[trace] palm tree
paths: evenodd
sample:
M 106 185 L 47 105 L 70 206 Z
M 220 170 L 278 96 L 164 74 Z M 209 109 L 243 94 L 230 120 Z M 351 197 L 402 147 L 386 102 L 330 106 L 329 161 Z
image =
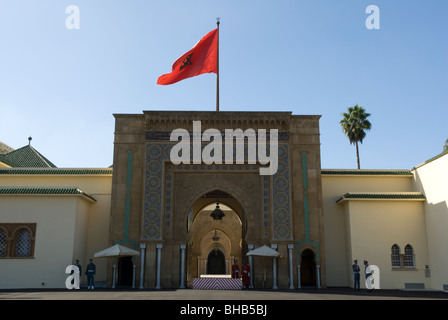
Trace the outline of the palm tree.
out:
M 353 107 L 349 107 L 347 113 L 342 113 L 343 119 L 339 122 L 345 134 L 348 138 L 351 144 L 355 144 L 356 148 L 357 161 L 358 169 L 360 169 L 360 162 L 359 153 L 358 142 L 362 142 L 366 135 L 366 130 L 371 130 L 371 124 L 367 118 L 371 115 L 368 113 L 366 113 L 364 108 L 357 105 Z

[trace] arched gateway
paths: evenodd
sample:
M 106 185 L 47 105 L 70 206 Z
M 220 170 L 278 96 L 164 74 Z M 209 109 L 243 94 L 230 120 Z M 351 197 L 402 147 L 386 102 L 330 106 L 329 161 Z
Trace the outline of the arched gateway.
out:
M 232 261 L 237 260 L 240 267 L 244 258 L 252 264 L 253 286 L 262 288 L 266 283 L 279 288 L 295 288 L 300 272 L 300 253 L 305 248 L 312 248 L 316 253 L 315 262 L 321 285 L 325 287 L 325 273 L 320 168 L 319 116 L 295 116 L 288 112 L 182 112 L 146 111 L 142 114 L 126 114 L 116 115 L 110 230 L 110 242 L 123 244 L 141 252 L 141 256 L 132 260 L 136 266 L 136 288 L 168 288 L 191 287 L 193 279 L 211 271 L 230 274 Z M 270 246 L 282 254 L 266 267 L 261 257 L 246 258 L 247 251 L 265 245 Z M 222 218 L 212 215 L 218 207 L 225 214 Z M 111 270 L 107 278 L 112 282 Z

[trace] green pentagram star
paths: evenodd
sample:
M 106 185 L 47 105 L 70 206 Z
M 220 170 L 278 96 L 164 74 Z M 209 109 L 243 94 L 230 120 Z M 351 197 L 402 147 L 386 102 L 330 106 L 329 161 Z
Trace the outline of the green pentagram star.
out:
M 181 66 L 180 67 L 179 71 L 181 71 L 184 67 L 188 65 L 192 65 L 192 64 L 191 60 L 190 60 L 193 54 L 189 54 L 183 61 Z

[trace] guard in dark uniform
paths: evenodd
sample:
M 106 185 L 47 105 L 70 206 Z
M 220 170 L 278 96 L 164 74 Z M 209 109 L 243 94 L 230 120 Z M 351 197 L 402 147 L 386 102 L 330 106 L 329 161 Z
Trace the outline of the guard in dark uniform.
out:
M 92 259 L 89 259 L 90 263 L 87 265 L 86 272 L 88 287 L 88 289 L 94 289 L 94 277 L 96 273 L 96 267 Z
M 354 260 L 354 264 L 352 266 L 353 275 L 354 279 L 354 290 L 360 290 L 360 268 L 357 260 Z

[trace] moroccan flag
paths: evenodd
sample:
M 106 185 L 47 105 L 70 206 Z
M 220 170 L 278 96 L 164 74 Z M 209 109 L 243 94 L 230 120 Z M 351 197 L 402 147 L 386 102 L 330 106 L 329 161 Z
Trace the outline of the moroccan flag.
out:
M 179 81 L 205 73 L 217 73 L 218 55 L 218 28 L 205 35 L 190 51 L 189 51 L 184 54 L 173 63 L 171 73 L 162 75 L 158 79 L 157 84 L 162 85 L 167 85 L 175 83 Z

